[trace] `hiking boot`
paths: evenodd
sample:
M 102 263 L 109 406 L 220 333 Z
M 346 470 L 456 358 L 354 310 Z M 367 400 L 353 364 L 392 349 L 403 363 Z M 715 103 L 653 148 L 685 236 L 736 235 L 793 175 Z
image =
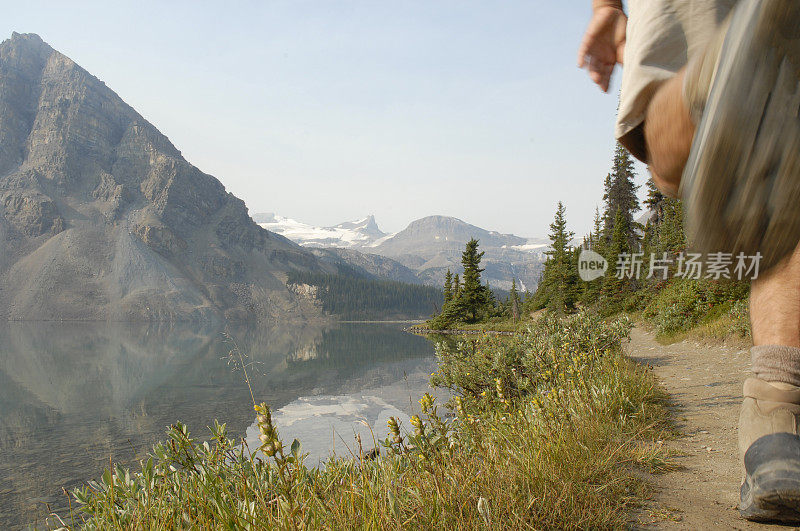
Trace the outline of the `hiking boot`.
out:
M 778 521 L 786 523 L 800 523 L 800 388 L 785 383 L 770 383 L 754 378 L 748 378 L 744 385 L 744 395 L 739 424 L 739 447 L 743 460 L 745 476 L 740 492 L 740 513 L 745 519 L 757 521 Z
M 686 227 L 691 245 L 702 253 L 722 252 L 752 256 L 761 253 L 760 270 L 766 269 L 793 251 L 800 238 L 800 125 L 800 3 L 795 0 L 744 0 L 739 2 L 702 56 L 693 58 L 687 68 L 684 86 L 684 98 L 697 127 L 679 191 L 686 205 Z

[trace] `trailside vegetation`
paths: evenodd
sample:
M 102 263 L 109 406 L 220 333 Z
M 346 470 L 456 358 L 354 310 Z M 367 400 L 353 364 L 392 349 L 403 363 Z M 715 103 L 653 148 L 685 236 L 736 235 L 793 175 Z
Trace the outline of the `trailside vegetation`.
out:
M 546 317 L 531 324 L 530 329 L 511 338 L 484 337 L 437 350 L 440 367 L 431 382 L 452 389 L 457 396 L 451 402 L 454 418 L 448 417 L 428 393 L 420 399 L 422 415 L 412 417 L 409 427 L 390 417 L 387 438 L 379 442 L 380 452 L 376 457 L 333 458 L 319 469 L 307 466 L 300 440 L 284 441 L 266 404 L 254 405 L 261 442 L 253 449 L 235 439 L 223 424 L 214 423 L 206 440 L 193 435 L 185 425 L 175 424 L 134 472 L 117 465 L 105 471 L 100 479 L 72 492 L 73 500 L 69 513 L 49 519 L 51 528 L 120 529 L 227 528 L 231 529 L 402 528 L 616 529 L 629 526 L 628 510 L 647 492 L 642 473 L 667 469 L 664 447 L 659 443 L 668 427 L 662 395 L 651 372 L 623 356 L 620 345 L 630 326 L 624 318 L 606 322 L 585 312 L 561 319 Z
M 346 319 L 409 318 L 420 318 L 430 316 L 441 305 L 442 291 L 432 286 L 417 285 L 394 281 L 369 279 L 360 277 L 296 271 L 289 271 L 288 284 L 312 286 L 316 288 L 316 297 L 325 312 Z
M 648 180 L 644 204 L 647 209 L 640 224 L 634 218 L 640 207 L 636 192 L 632 160 L 625 149 L 617 144 L 611 171 L 605 180 L 602 212 L 597 208 L 593 229 L 576 249 L 568 246 L 573 233 L 567 230 L 565 207 L 559 202 L 550 234 L 551 248 L 536 292 L 523 303 L 523 314 L 543 309 L 559 314 L 570 313 L 581 307 L 592 308 L 605 317 L 621 312 L 638 313 L 653 326 L 660 337 L 671 337 L 699 326 L 707 327 L 706 332 L 719 338 L 748 336 L 750 330 L 747 315 L 748 281 L 702 273 L 699 278 L 686 278 L 682 270 L 687 251 L 687 243 L 683 225 L 683 209 L 680 200 L 667 198 Z M 589 281 L 582 281 L 578 275 L 578 259 L 583 249 L 595 251 L 606 259 L 608 266 L 605 276 Z M 639 264 L 632 260 L 622 264 L 621 257 L 639 255 Z

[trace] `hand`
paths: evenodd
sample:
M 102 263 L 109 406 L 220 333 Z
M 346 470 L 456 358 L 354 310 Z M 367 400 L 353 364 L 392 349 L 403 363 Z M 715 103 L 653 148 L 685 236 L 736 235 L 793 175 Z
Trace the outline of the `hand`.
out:
M 612 72 L 617 63 L 623 63 L 626 34 L 627 17 L 621 10 L 613 7 L 602 7 L 595 10 L 585 33 L 578 52 L 578 68 L 587 68 L 591 79 L 605 92 L 607 93 Z

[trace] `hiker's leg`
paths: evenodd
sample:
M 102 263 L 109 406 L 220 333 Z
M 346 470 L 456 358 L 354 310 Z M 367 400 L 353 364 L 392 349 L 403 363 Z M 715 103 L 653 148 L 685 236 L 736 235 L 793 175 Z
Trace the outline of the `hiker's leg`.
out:
M 751 353 L 753 377 L 746 379 L 744 386 L 744 399 L 740 413 L 739 432 L 739 447 L 746 479 L 741 487 L 740 510 L 742 515 L 751 520 L 768 520 L 775 519 L 797 523 L 800 519 L 800 429 L 800 296 L 800 245 L 793 253 L 752 282 L 750 303 L 753 343 Z
M 704 54 L 737 0 L 630 0 L 630 14 L 616 135 L 620 142 L 637 158 L 648 164 L 655 184 L 666 195 L 676 197 L 684 167 L 688 158 L 698 116 L 687 108 L 687 95 L 692 104 L 696 104 L 697 89 L 702 87 L 708 71 L 697 67 L 704 63 L 688 60 Z M 687 63 L 692 64 L 688 90 L 685 78 Z
M 619 105 L 615 130 L 615 137 L 633 156 L 648 164 L 648 151 L 645 139 L 644 126 L 649 107 L 656 93 L 686 65 L 688 49 L 687 35 L 673 3 L 677 0 L 628 0 L 628 18 L 626 41 Z
M 644 129 L 653 180 L 661 191 L 669 195 L 676 195 L 685 163 L 690 150 L 694 127 L 684 102 L 682 93 L 683 75 L 682 71 L 671 80 L 663 84 L 657 92 L 648 108 Z M 800 246 L 794 253 L 780 264 L 765 272 L 752 283 L 751 304 L 752 333 L 754 345 L 774 345 L 800 347 Z
M 753 345 L 776 345 L 792 347 L 800 347 L 800 246 L 792 255 L 753 281 L 751 288 L 750 310 L 752 329 Z M 800 366 L 800 358 L 795 363 Z
M 724 171 L 697 171 L 708 168 L 699 162 L 717 162 L 716 159 L 689 160 L 691 142 L 696 135 L 731 137 L 744 141 L 748 137 L 741 131 L 759 125 L 758 119 L 748 122 L 742 127 L 715 127 L 721 117 L 704 115 L 710 81 L 719 57 L 713 51 L 726 29 L 719 29 L 736 0 L 630 0 L 631 12 L 616 136 L 633 155 L 650 165 L 655 184 L 667 194 L 675 195 L 680 187 L 685 165 L 691 165 L 692 173 L 681 189 L 690 221 L 687 226 L 696 246 L 698 240 L 713 252 L 735 252 L 734 245 L 723 238 L 712 238 L 730 233 L 712 229 L 728 218 L 707 215 L 726 197 L 751 197 L 731 194 L 731 176 Z M 739 429 L 739 441 L 745 475 L 740 494 L 740 512 L 746 518 L 756 520 L 778 519 L 787 522 L 800 522 L 800 250 L 753 283 L 751 301 L 754 345 L 752 352 L 754 377 L 745 382 Z M 800 27 L 796 20 L 797 10 L 788 0 L 740 3 L 751 9 L 785 8 L 792 15 L 785 24 L 789 29 Z M 705 149 L 696 153 L 702 156 L 718 156 L 721 168 L 727 167 L 724 158 L 731 150 L 712 149 L 704 142 Z M 740 17 L 735 27 L 742 35 L 775 17 L 761 18 L 758 24 L 743 24 L 750 19 Z M 718 90 L 713 93 L 717 99 L 737 91 Z M 743 224 L 743 229 L 762 230 L 759 223 Z M 772 35 L 776 32 L 765 31 L 758 35 Z M 731 115 L 740 116 L 739 107 Z M 721 181 L 729 186 L 716 185 Z
M 644 134 L 648 151 L 649 168 L 655 185 L 668 197 L 677 197 L 681 178 L 690 150 L 695 128 L 684 101 L 682 88 L 685 70 L 681 70 L 678 74 L 660 86 L 648 107 L 644 125 Z

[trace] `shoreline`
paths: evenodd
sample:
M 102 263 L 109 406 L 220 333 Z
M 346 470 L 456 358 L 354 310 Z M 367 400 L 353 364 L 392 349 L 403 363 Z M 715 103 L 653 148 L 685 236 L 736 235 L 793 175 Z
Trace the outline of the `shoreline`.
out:
M 351 324 L 379 324 L 383 323 L 390 324 L 413 323 L 424 323 L 424 320 L 414 319 L 399 319 L 395 320 L 337 320 L 336 322 L 340 323 Z
M 459 329 L 451 329 L 437 330 L 426 328 L 417 328 L 410 327 L 403 330 L 412 333 L 427 334 L 450 335 L 478 335 L 485 334 L 507 336 L 512 336 L 516 334 L 516 332 L 509 331 L 491 330 Z

